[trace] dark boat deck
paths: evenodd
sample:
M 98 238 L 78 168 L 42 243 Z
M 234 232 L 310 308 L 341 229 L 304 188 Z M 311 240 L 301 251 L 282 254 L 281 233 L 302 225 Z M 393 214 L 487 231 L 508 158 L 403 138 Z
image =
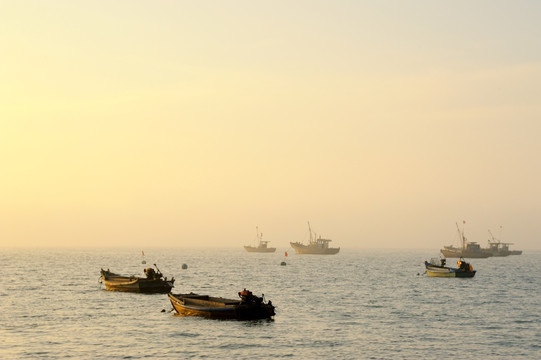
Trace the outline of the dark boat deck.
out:
M 162 293 L 164 294 L 169 293 L 174 286 L 174 278 L 168 279 L 162 277 L 161 273 L 156 277 L 150 277 L 124 276 L 110 272 L 111 271 L 101 269 L 101 281 L 104 283 L 106 290 L 113 291 L 127 292 L 144 293 Z

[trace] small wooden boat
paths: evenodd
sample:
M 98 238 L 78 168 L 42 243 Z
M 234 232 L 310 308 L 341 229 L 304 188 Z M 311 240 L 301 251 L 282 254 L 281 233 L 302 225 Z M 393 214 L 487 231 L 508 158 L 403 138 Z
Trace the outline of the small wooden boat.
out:
M 249 291 L 245 289 L 239 293 L 240 300 L 211 297 L 207 295 L 201 295 L 192 293 L 188 294 L 170 294 L 168 295 L 174 309 L 179 315 L 188 316 L 200 316 L 215 319 L 230 319 L 245 320 L 268 319 L 275 315 L 274 307 L 271 301 L 265 303 L 263 297 L 259 297 L 254 295 Z
M 429 277 L 474 277 L 476 272 L 470 264 L 466 262 L 462 258 L 457 262 L 458 268 L 445 267 L 446 259 L 441 259 L 439 264 L 437 264 L 436 260 L 432 259 L 431 262 L 425 261 L 426 272 Z
M 175 279 L 171 278 L 169 281 L 166 276 L 165 279 L 162 274 L 155 264 L 157 271 L 151 268 L 144 269 L 146 277 L 124 276 L 113 273 L 108 270 L 101 269 L 101 282 L 105 283 L 106 290 L 126 292 L 147 293 L 169 293 L 173 287 Z

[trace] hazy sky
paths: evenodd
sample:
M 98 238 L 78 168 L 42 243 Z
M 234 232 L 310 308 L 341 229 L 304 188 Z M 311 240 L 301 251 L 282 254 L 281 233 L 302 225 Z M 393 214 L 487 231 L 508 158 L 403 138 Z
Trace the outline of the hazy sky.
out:
M 2 1 L 0 8 L 0 245 L 9 246 L 240 246 L 254 242 L 257 225 L 272 246 L 287 249 L 290 241 L 307 240 L 307 224 L 342 248 L 434 248 L 459 242 L 454 223 L 466 220 L 465 236 L 486 246 L 489 230 L 518 249 L 541 249 L 541 4 L 537 1 L 127 1 Z

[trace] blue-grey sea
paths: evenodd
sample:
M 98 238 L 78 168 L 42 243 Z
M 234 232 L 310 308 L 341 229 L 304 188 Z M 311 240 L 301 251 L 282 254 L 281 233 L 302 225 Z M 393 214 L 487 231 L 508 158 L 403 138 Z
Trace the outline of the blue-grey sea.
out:
M 519 256 L 470 260 L 477 272 L 473 279 L 447 278 L 430 278 L 425 275 L 423 261 L 438 256 L 437 250 L 343 250 L 335 256 L 295 255 L 291 249 L 287 259 L 279 248 L 275 254 L 251 254 L 241 247 L 218 249 L 145 249 L 146 266 L 142 264 L 141 249 L 74 248 L 70 249 L 32 249 L 18 248 L 0 249 L 0 359 L 253 359 L 298 358 L 309 359 L 541 359 L 541 252 L 527 252 Z M 166 294 L 148 295 L 106 291 L 98 282 L 100 267 L 122 274 L 143 276 L 143 268 L 155 263 L 167 277 L 175 276 L 175 292 L 192 292 L 235 298 L 238 291 L 247 288 L 273 302 L 277 308 L 274 320 L 254 321 L 226 321 L 174 316 Z

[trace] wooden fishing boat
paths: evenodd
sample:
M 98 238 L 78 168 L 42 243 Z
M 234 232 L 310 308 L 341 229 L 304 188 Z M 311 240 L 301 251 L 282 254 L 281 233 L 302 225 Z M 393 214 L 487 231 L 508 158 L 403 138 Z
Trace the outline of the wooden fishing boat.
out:
M 220 298 L 206 295 L 201 295 L 192 293 L 188 294 L 170 294 L 168 295 L 174 309 L 179 315 L 188 316 L 200 316 L 213 319 L 231 319 L 244 320 L 267 319 L 275 315 L 274 307 L 271 301 L 265 303 L 263 297 L 259 297 L 254 295 L 249 291 L 245 289 L 239 293 L 240 300 Z
M 334 248 L 329 247 L 329 243 L 333 240 L 320 238 L 321 236 L 317 237 L 317 234 L 313 233 L 310 226 L 310 223 L 308 223 L 309 231 L 309 243 L 305 244 L 298 242 L 290 242 L 291 247 L 294 249 L 297 254 L 305 254 L 328 255 L 336 254 L 340 251 L 340 247 Z
M 146 277 L 124 276 L 113 273 L 108 270 L 101 269 L 101 281 L 105 286 L 106 290 L 126 292 L 145 293 L 169 293 L 173 287 L 175 279 L 171 278 L 169 281 L 166 276 L 164 279 L 164 277 L 155 264 L 154 264 L 158 270 L 157 272 L 150 268 L 144 269 Z
M 477 270 L 473 270 L 473 269 L 472 265 L 466 262 L 462 258 L 457 262 L 458 268 L 445 267 L 446 259 L 441 259 L 439 265 L 435 259 L 432 259 L 431 262 L 425 261 L 426 272 L 429 277 L 474 277 Z

